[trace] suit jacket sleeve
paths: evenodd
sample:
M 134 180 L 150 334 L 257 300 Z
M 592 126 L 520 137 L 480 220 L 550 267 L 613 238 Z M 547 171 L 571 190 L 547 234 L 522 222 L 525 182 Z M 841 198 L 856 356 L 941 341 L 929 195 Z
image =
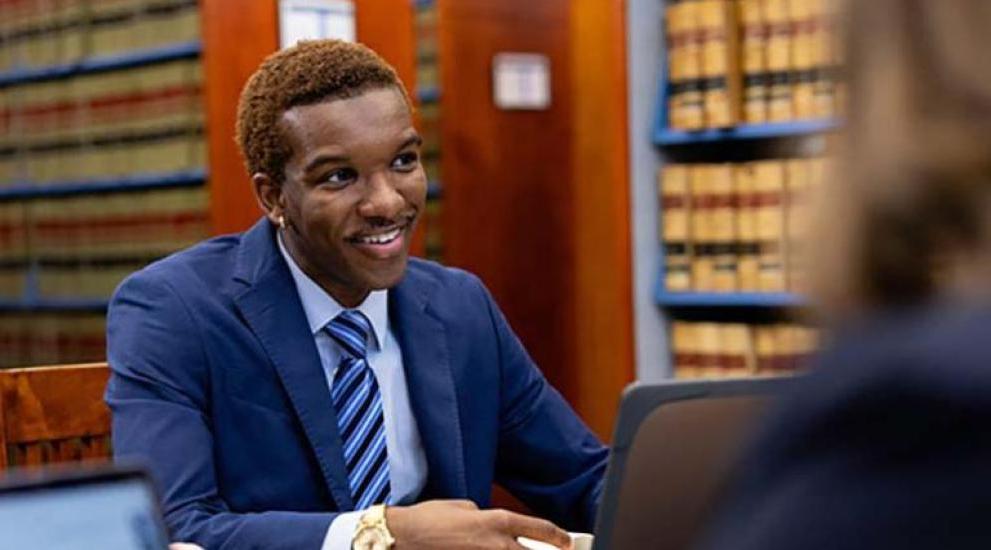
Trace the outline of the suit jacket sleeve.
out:
M 498 342 L 500 373 L 500 430 L 496 471 L 496 481 L 533 509 L 567 529 L 585 531 L 593 530 L 607 459 L 608 451 L 554 388 L 545 379 L 526 351 L 487 291 L 479 282 Z
M 110 306 L 108 317 L 108 357 L 112 373 L 105 397 L 113 413 L 113 446 L 116 460 L 139 461 L 149 467 L 160 487 L 164 500 L 166 520 L 174 539 L 194 542 L 212 550 L 231 549 L 319 549 L 335 513 L 268 512 L 245 514 L 232 512 L 221 497 L 214 474 L 212 425 L 210 419 L 210 382 L 207 361 L 195 318 L 168 282 L 146 269 L 128 279 L 118 290 Z

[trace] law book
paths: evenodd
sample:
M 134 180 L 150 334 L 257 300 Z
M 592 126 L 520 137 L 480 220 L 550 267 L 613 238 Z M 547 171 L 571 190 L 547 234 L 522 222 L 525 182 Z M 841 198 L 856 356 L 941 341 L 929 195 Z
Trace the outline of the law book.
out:
M 660 239 L 664 246 L 665 278 L 664 283 L 667 291 L 687 291 L 692 289 L 691 198 L 691 171 L 688 165 L 668 164 L 659 172 L 660 220 Z
M 753 375 L 756 371 L 755 352 L 753 346 L 751 326 L 741 323 L 732 323 L 721 326 L 723 344 L 722 369 L 720 373 L 720 377 L 741 377 Z
M 723 346 L 721 324 L 713 322 L 695 323 L 695 332 L 699 361 L 695 377 L 702 378 L 717 378 L 721 376 L 724 368 L 722 358 Z
M 674 376 L 679 379 L 688 379 L 698 377 L 699 358 L 695 333 L 695 324 L 680 321 L 676 321 L 671 324 L 671 345 Z
M 709 208 L 709 222 L 711 226 L 708 230 L 709 247 L 708 251 L 712 258 L 712 275 L 711 290 L 723 292 L 731 292 L 737 289 L 737 225 L 736 220 L 737 212 L 734 187 L 734 165 L 728 164 L 711 165 L 708 170 L 709 178 L 707 189 Z
M 741 46 L 743 81 L 743 105 L 742 118 L 746 124 L 759 124 L 767 121 L 768 92 L 769 88 L 767 68 L 767 27 L 763 12 L 762 0 L 737 0 L 737 13 Z
M 784 228 L 785 224 L 783 206 L 785 187 L 785 167 L 781 161 L 761 161 L 754 164 L 754 177 L 757 198 L 756 217 L 759 261 L 758 270 L 758 290 L 769 292 L 779 292 L 785 290 L 785 239 Z
M 792 85 L 793 114 L 796 119 L 811 119 L 817 117 L 817 112 L 815 104 L 815 90 L 816 70 L 818 63 L 816 57 L 817 51 L 815 46 L 817 18 L 814 12 L 816 0 L 789 0 L 788 4 L 789 14 L 793 31 L 792 51 L 793 87 Z
M 683 105 L 687 66 L 686 55 L 687 51 L 686 44 L 689 30 L 686 17 L 686 8 L 687 2 L 683 0 L 674 0 L 668 3 L 665 13 L 665 24 L 667 59 L 667 67 L 669 84 L 667 104 L 668 116 L 668 125 L 674 129 L 687 129 Z
M 751 292 L 760 290 L 759 249 L 759 243 L 757 223 L 757 210 L 760 203 L 760 197 L 757 190 L 755 176 L 755 167 L 753 163 L 742 163 L 735 166 L 734 174 L 735 178 L 737 237 L 736 241 L 737 261 L 737 279 L 739 291 Z
M 768 119 L 771 123 L 793 120 L 793 95 L 791 86 L 793 63 L 793 31 L 788 7 L 788 0 L 763 0 L 764 15 L 768 28 L 767 53 L 767 65 L 770 81 L 769 86 Z
M 700 129 L 705 126 L 705 105 L 703 89 L 703 75 L 702 56 L 705 36 L 701 28 L 700 9 L 703 0 L 681 0 L 668 6 L 666 22 L 668 39 L 669 88 L 668 95 L 669 126 L 676 129 L 689 130 Z
M 753 329 L 755 356 L 756 374 L 760 376 L 767 376 L 774 375 L 778 370 L 776 366 L 778 362 L 778 351 L 775 331 L 773 325 L 757 325 Z
M 699 20 L 699 33 L 702 38 L 702 71 L 705 119 L 708 128 L 723 128 L 735 126 L 740 122 L 742 103 L 742 78 L 739 55 L 739 37 L 735 11 L 735 4 L 733 0 L 700 0 L 697 5 Z
M 830 7 L 834 2 L 827 0 L 812 0 L 814 24 L 812 43 L 814 50 L 815 70 L 815 77 L 813 87 L 813 106 L 816 117 L 825 119 L 839 115 L 836 94 L 837 76 L 837 69 L 840 65 L 840 52 L 835 34 L 836 22 L 836 14 L 831 11 Z
M 690 169 L 691 201 L 691 225 L 690 229 L 692 238 L 691 271 L 692 284 L 695 290 L 702 291 L 712 291 L 716 289 L 715 263 L 713 229 L 715 225 L 714 220 L 714 198 L 712 193 L 713 173 L 713 165 L 692 165 Z

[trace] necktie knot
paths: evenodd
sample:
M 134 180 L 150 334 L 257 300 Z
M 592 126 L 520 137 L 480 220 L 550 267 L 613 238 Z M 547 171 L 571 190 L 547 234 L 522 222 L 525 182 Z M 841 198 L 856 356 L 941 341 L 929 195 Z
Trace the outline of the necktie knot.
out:
M 366 359 L 368 337 L 372 330 L 370 321 L 359 310 L 344 310 L 327 325 L 327 329 L 331 336 L 350 357 L 362 360 Z

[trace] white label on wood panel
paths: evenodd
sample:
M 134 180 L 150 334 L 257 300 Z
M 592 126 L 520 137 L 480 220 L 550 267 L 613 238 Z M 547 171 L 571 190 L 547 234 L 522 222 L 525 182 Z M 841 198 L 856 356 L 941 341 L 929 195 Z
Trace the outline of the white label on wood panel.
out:
M 287 48 L 302 40 L 333 38 L 356 41 L 355 18 L 355 9 L 352 0 L 280 0 L 279 5 L 280 27 L 280 44 L 282 48 Z
M 549 108 L 551 103 L 551 89 L 550 60 L 546 55 L 530 53 L 499 53 L 493 57 L 493 93 L 495 105 L 501 109 L 512 110 L 544 110 Z

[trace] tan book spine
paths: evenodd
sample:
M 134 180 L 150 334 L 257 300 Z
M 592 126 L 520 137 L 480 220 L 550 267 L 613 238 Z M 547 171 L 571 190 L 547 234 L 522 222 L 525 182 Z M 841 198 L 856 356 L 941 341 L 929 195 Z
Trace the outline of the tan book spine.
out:
M 753 328 L 756 362 L 756 373 L 761 376 L 768 376 L 775 374 L 775 365 L 777 354 L 777 344 L 775 336 L 774 327 L 770 325 L 758 325 Z
M 815 70 L 817 66 L 815 40 L 816 18 L 814 12 L 814 0 L 789 0 L 789 13 L 794 34 L 792 62 L 793 72 L 792 92 L 793 100 L 793 114 L 796 119 L 809 119 L 816 118 L 815 93 Z
M 755 168 L 753 163 L 745 163 L 734 166 L 735 176 L 737 235 L 736 249 L 737 253 L 737 278 L 739 291 L 756 291 L 760 290 L 759 279 L 759 266 L 757 220 L 757 208 L 759 204 L 755 178 Z
M 743 121 L 748 124 L 759 124 L 767 121 L 768 94 L 767 53 L 767 27 L 763 12 L 762 0 L 737 0 L 737 6 L 741 40 L 743 83 Z
M 741 323 L 725 324 L 722 329 L 725 354 L 723 360 L 723 370 L 722 375 L 726 377 L 745 377 L 753 374 L 752 357 L 753 353 L 748 326 Z
M 780 324 L 774 327 L 774 335 L 778 352 L 778 357 L 775 363 L 776 370 L 776 374 L 791 374 L 796 371 L 798 356 L 796 334 L 798 327 L 791 324 Z
M 675 320 L 671 325 L 671 343 L 673 368 L 675 377 L 681 379 L 688 379 L 697 377 L 699 364 L 699 358 L 695 332 L 695 324 Z
M 675 0 L 668 3 L 665 14 L 668 82 L 668 126 L 674 129 L 686 129 L 685 115 L 683 110 L 684 92 L 683 87 L 686 80 L 686 53 L 685 42 L 688 38 L 685 11 L 685 3 L 681 0 Z
M 763 0 L 764 13 L 768 26 L 767 57 L 770 80 L 768 114 L 768 121 L 777 122 L 792 120 L 794 116 L 791 81 L 791 73 L 793 66 L 792 44 L 793 40 L 793 32 L 788 7 L 788 0 Z
M 730 292 L 737 290 L 737 259 L 736 246 L 737 236 L 736 209 L 734 187 L 734 168 L 732 164 L 721 164 L 710 167 L 709 198 L 711 206 L 710 220 L 711 226 L 709 233 L 713 266 L 712 290 Z
M 819 118 L 829 118 L 837 115 L 837 108 L 835 91 L 836 81 L 836 68 L 839 67 L 838 50 L 834 35 L 835 15 L 828 9 L 833 0 L 812 0 L 812 17 L 813 21 L 812 40 L 814 63 L 813 102 L 814 115 Z
M 742 77 L 740 65 L 740 52 L 738 26 L 736 21 L 735 4 L 733 0 L 702 0 L 699 4 L 700 26 L 703 37 L 702 60 L 702 73 L 706 126 L 712 128 L 723 128 L 735 126 L 741 121 L 742 97 Z
M 705 128 L 705 104 L 704 100 L 702 56 L 705 36 L 701 26 L 701 15 L 700 11 L 703 5 L 702 0 L 683 0 L 682 4 L 683 46 L 683 81 L 679 84 L 680 106 L 683 129 L 693 130 Z
M 695 165 L 690 168 L 692 206 L 691 217 L 692 252 L 691 260 L 692 270 L 692 282 L 696 291 L 708 291 L 715 290 L 714 272 L 715 268 L 713 249 L 713 238 L 712 234 L 713 224 L 714 200 L 711 192 L 712 172 L 714 168 L 710 165 Z
M 722 361 L 722 332 L 719 324 L 711 322 L 695 323 L 700 359 L 698 378 L 717 378 L 721 376 L 723 370 Z
M 665 288 L 669 291 L 687 291 L 692 289 L 691 266 L 690 221 L 691 217 L 691 184 L 689 166 L 672 164 L 664 166 L 659 175 L 659 192 L 661 200 L 661 240 L 664 246 L 665 258 Z
M 783 197 L 785 190 L 785 171 L 783 163 L 779 161 L 762 161 L 755 164 L 755 181 L 757 189 L 756 201 L 759 203 L 756 209 L 759 264 L 759 290 L 769 292 L 785 291 L 785 246 Z

